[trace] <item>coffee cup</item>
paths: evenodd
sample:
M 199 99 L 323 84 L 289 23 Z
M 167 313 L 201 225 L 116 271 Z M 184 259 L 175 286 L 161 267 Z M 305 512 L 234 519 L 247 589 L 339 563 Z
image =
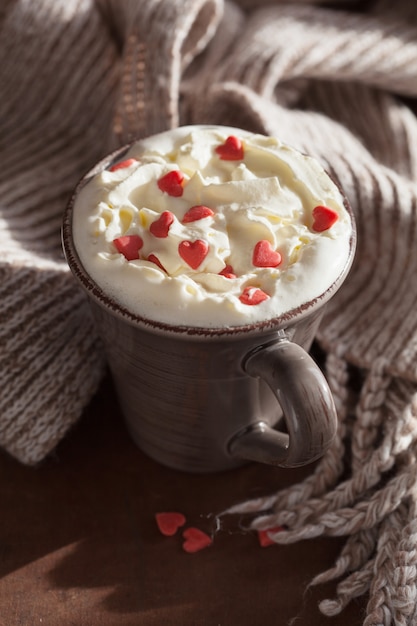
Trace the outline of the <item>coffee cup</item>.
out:
M 190 125 L 124 146 L 101 161 L 80 181 L 66 209 L 63 224 L 63 247 L 70 270 L 86 293 L 105 351 L 123 416 L 131 436 L 142 451 L 166 466 L 192 472 L 222 471 L 252 460 L 284 467 L 295 467 L 315 461 L 330 447 L 336 433 L 337 417 L 332 395 L 322 371 L 308 353 L 329 299 L 338 291 L 349 271 L 355 250 L 355 227 L 352 212 L 342 192 L 317 162 L 272 138 L 229 127 Z

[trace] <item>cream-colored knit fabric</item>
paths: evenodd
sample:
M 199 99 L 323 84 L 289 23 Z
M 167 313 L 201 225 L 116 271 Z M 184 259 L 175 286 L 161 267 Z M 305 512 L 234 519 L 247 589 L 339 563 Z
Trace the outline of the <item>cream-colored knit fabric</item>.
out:
M 408 0 L 328 3 L 239 0 L 6 0 L 0 8 L 0 384 L 0 446 L 25 464 L 35 464 L 45 457 L 79 417 L 102 377 L 104 362 L 84 298 L 66 267 L 60 248 L 60 221 L 65 204 L 78 178 L 104 154 L 131 139 L 186 123 L 224 123 L 272 134 L 319 158 L 344 188 L 356 215 L 358 227 L 358 255 L 348 280 L 329 307 L 317 339 L 326 356 L 326 373 L 336 400 L 340 425 L 335 444 L 304 482 L 283 491 L 233 506 L 228 513 L 254 513 L 253 528 L 288 527 L 274 538 L 285 543 L 323 535 L 346 535 L 346 544 L 333 568 L 316 577 L 312 584 L 339 578 L 337 598 L 321 603 L 323 614 L 337 614 L 355 595 L 369 595 L 364 626 L 417 624 L 417 6 Z

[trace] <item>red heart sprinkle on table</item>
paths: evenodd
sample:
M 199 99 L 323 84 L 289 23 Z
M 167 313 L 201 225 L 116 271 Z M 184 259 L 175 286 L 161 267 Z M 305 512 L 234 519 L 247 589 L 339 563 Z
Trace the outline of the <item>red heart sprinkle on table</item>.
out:
M 185 524 L 186 520 L 185 516 L 181 513 L 175 512 L 163 512 L 155 514 L 155 517 L 158 528 L 164 536 L 172 536 L 176 533 L 179 528 Z
M 263 530 L 258 530 L 258 537 L 259 543 L 261 547 L 266 547 L 272 545 L 276 544 L 275 543 L 268 534 L 273 533 L 281 532 L 285 530 L 283 526 L 278 526 L 276 527 Z
M 241 141 L 238 137 L 231 135 L 226 139 L 224 143 L 220 145 L 215 148 L 215 152 L 219 155 L 220 159 L 229 161 L 240 160 L 244 159 L 244 151 L 243 146 Z
M 235 274 L 233 269 L 231 265 L 226 265 L 219 273 L 219 275 L 221 275 L 227 278 L 231 279 L 236 278 L 236 274 Z
M 176 197 L 182 196 L 183 192 L 183 188 L 184 174 L 179 170 L 172 170 L 160 178 L 157 182 L 159 189 L 164 192 L 171 196 Z
M 143 242 L 142 238 L 138 235 L 127 235 L 119 237 L 113 240 L 113 243 L 119 253 L 123 254 L 128 261 L 139 259 L 139 250 L 143 247 Z
M 244 304 L 249 305 L 257 305 L 269 298 L 268 294 L 267 294 L 259 288 L 248 286 L 244 288 L 243 293 L 239 296 L 239 300 Z
M 194 553 L 199 551 L 211 545 L 212 541 L 211 537 L 204 532 L 199 529 L 194 527 L 190 527 L 183 532 L 183 536 L 185 540 L 183 544 L 183 548 L 185 552 L 190 553 Z
M 322 232 L 328 230 L 338 219 L 338 213 L 334 210 L 328 207 L 321 205 L 319 205 L 314 208 L 312 212 L 313 218 L 313 222 L 312 229 L 317 232 Z
M 162 264 L 157 256 L 151 253 L 147 258 L 148 261 L 153 263 L 166 273 L 167 273 L 166 270 Z
M 178 247 L 179 254 L 184 261 L 193 269 L 197 269 L 201 264 L 207 255 L 208 253 L 209 247 L 207 242 L 201 239 L 193 241 L 181 241 Z
M 192 222 L 209 217 L 214 215 L 214 211 L 208 207 L 203 205 L 197 205 L 190 208 L 185 214 L 182 220 L 183 224 Z
M 109 171 L 113 172 L 118 170 L 121 169 L 127 168 L 134 164 L 138 162 L 135 158 L 130 158 L 123 161 L 116 163 L 109 168 Z
M 150 232 L 156 237 L 160 238 L 164 238 L 168 237 L 168 232 L 170 227 L 174 221 L 174 215 L 169 211 L 164 211 L 150 226 Z
M 253 251 L 252 260 L 254 266 L 259 267 L 276 267 L 281 264 L 282 260 L 281 254 L 273 249 L 269 241 L 265 240 L 261 240 L 256 243 Z

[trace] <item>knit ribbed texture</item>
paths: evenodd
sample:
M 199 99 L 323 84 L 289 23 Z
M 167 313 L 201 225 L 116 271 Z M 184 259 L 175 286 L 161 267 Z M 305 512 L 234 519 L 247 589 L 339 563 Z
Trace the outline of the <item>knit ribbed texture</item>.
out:
M 79 177 L 109 150 L 132 139 L 187 123 L 223 123 L 273 135 L 318 158 L 342 185 L 356 214 L 359 246 L 351 274 L 328 308 L 317 338 L 326 356 L 325 368 L 338 411 L 340 429 L 332 447 L 306 480 L 267 497 L 233 505 L 227 513 L 250 514 L 251 527 L 260 529 L 283 525 L 287 528 L 273 537 L 280 544 L 326 535 L 347 537 L 335 566 L 311 580 L 312 585 L 338 579 L 336 597 L 322 602 L 319 609 L 328 616 L 338 613 L 353 598 L 367 593 L 368 603 L 364 626 L 413 625 L 417 624 L 417 216 L 417 8 L 407 0 L 371 2 L 335 2 L 321 7 L 318 2 L 179 0 L 9 0 L 0 7 L 0 152 L 1 158 L 0 187 L 0 384 L 0 445 L 19 460 L 32 465 L 46 456 L 81 414 L 101 379 L 104 362 L 85 301 L 68 270 L 60 249 L 60 222 L 64 206 Z

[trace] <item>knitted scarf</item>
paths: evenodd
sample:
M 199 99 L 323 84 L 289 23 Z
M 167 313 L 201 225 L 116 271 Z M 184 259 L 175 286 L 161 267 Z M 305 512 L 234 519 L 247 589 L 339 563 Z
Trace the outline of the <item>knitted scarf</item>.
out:
M 244 502 L 229 509 L 229 513 L 251 513 L 252 528 L 263 529 L 283 525 L 287 528 L 273 537 L 278 544 L 325 535 L 347 537 L 335 566 L 313 579 L 312 585 L 339 578 L 336 599 L 322 601 L 320 611 L 329 616 L 340 612 L 353 597 L 367 594 L 368 602 L 364 626 L 417 624 L 417 116 L 417 6 L 408 0 L 328 3 L 234 0 L 3 0 L 0 10 L 0 387 L 0 446 L 19 461 L 32 466 L 47 456 L 77 419 L 96 390 L 104 372 L 104 358 L 84 297 L 72 278 L 61 252 L 60 227 L 63 209 L 78 179 L 100 158 L 122 143 L 182 124 L 219 122 L 274 136 L 319 159 L 346 192 L 356 216 L 358 231 L 357 257 L 347 281 L 328 306 L 317 340 L 325 356 L 325 371 L 338 408 L 339 428 L 335 443 L 304 481 L 264 498 Z

